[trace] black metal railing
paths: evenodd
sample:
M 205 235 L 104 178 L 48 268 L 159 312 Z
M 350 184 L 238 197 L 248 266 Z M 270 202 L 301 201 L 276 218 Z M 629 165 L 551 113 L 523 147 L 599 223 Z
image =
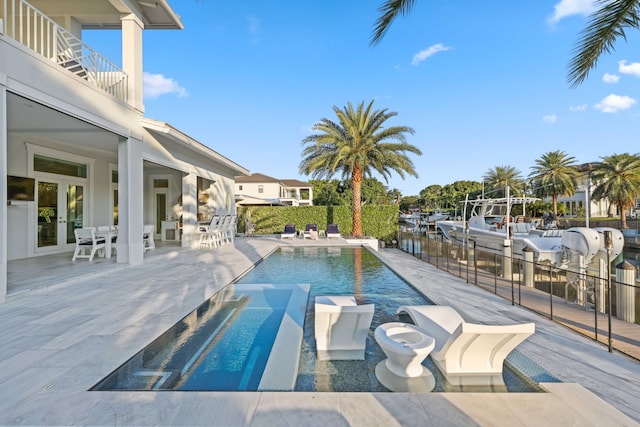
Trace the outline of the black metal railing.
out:
M 503 298 L 574 330 L 609 347 L 640 360 L 640 288 L 635 281 L 635 268 L 629 280 L 617 280 L 621 263 L 615 273 L 603 278 L 593 274 L 573 271 L 502 254 L 483 247 L 477 242 L 471 241 L 461 244 L 445 240 L 437 233 L 418 233 L 400 230 L 397 239 L 400 249 L 423 261 L 460 278 L 467 283 L 478 286 Z

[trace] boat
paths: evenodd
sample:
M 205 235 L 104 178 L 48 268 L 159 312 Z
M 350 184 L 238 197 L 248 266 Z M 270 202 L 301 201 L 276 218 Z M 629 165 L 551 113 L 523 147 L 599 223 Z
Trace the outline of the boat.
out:
M 505 247 L 511 247 L 511 253 L 514 258 L 524 258 L 523 252 L 526 248 L 534 252 L 534 261 L 564 268 L 574 269 L 582 271 L 607 254 L 605 238 L 606 231 L 611 233 L 610 251 L 609 256 L 612 260 L 621 253 L 624 245 L 624 240 L 620 230 L 608 227 L 595 228 L 581 227 L 574 227 L 564 230 L 553 228 L 538 228 L 535 221 L 527 221 L 526 216 L 511 217 L 510 212 L 512 206 L 518 204 L 525 206 L 541 199 L 531 197 L 510 197 L 506 198 L 481 198 L 465 202 L 463 220 L 441 220 L 436 223 L 437 230 L 448 240 L 463 244 L 473 242 L 480 249 L 502 254 Z M 468 220 L 464 219 L 470 205 L 470 216 Z
M 404 220 L 407 225 L 420 229 L 424 229 L 427 227 L 433 227 L 437 221 L 441 221 L 447 219 L 450 214 L 436 211 L 432 213 L 427 213 L 415 212 L 409 217 Z

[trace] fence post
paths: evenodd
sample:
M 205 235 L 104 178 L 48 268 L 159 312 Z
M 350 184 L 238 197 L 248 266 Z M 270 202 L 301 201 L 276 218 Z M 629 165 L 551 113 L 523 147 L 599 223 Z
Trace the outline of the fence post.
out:
M 505 238 L 503 247 L 502 266 L 502 277 L 506 279 L 512 275 L 512 250 L 511 241 Z
M 534 251 L 530 247 L 526 246 L 523 248 L 524 268 L 524 279 L 525 287 L 534 288 L 534 266 L 533 262 L 534 258 Z
M 553 291 L 552 293 L 553 287 L 552 267 L 550 265 L 549 270 L 549 284 L 550 304 L 550 319 L 553 320 Z
M 616 303 L 617 311 L 616 316 L 617 318 L 631 323 L 635 323 L 635 284 L 636 270 L 634 266 L 627 261 L 624 261 L 616 266 Z
M 474 272 L 474 282 L 477 287 L 478 284 L 478 268 L 477 257 L 476 242 L 474 239 L 473 244 L 473 252 Z

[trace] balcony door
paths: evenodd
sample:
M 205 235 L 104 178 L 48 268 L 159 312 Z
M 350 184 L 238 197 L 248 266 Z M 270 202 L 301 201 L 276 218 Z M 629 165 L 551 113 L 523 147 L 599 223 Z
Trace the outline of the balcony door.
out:
M 37 234 L 36 252 L 54 252 L 73 247 L 75 240 L 74 229 L 83 227 L 84 218 L 86 218 L 85 209 L 86 187 L 85 183 L 67 179 L 58 179 L 45 178 L 37 180 Z

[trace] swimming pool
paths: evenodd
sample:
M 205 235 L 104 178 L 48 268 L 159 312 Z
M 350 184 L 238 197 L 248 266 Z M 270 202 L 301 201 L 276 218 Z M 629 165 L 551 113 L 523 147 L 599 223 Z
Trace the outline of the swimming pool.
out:
M 280 247 L 228 287 L 222 290 L 178 324 L 178 331 L 168 332 L 131 359 L 138 364 L 121 368 L 94 388 L 101 390 L 139 390 L 162 389 L 185 390 L 257 390 L 284 389 L 260 384 L 263 377 L 280 378 L 281 372 L 263 374 L 270 360 L 278 360 L 282 357 L 295 357 L 295 362 L 280 363 L 280 367 L 287 365 L 294 376 L 290 390 L 321 392 L 387 392 L 375 377 L 375 366 L 386 357 L 372 335 L 379 324 L 400 320 L 409 322 L 408 317 L 399 317 L 395 312 L 401 305 L 421 305 L 432 303 L 402 279 L 365 248 L 341 247 Z M 354 295 L 359 304 L 375 304 L 375 311 L 367 342 L 364 360 L 317 360 L 315 353 L 314 322 L 314 301 L 316 295 Z M 309 285 L 308 299 L 295 299 L 301 309 L 299 322 L 300 344 L 279 344 L 277 350 L 271 350 L 273 341 L 290 333 L 280 333 L 285 316 L 281 306 L 294 304 L 281 292 L 269 298 L 258 297 L 266 311 L 259 313 L 247 308 L 251 297 L 244 298 L 234 287 L 251 286 L 256 283 L 268 283 L 289 286 Z M 447 384 L 428 357 L 424 364 L 434 375 L 436 380 L 434 391 L 539 391 L 535 383 L 506 368 L 503 377 L 505 387 L 481 386 L 468 387 Z M 198 318 L 206 327 L 193 328 L 192 335 L 177 333 L 186 328 L 192 318 Z M 141 369 L 139 363 L 152 360 L 157 363 Z M 214 331 L 224 327 L 224 335 Z M 240 320 L 241 312 L 250 319 Z M 168 367 L 166 360 L 173 360 Z

